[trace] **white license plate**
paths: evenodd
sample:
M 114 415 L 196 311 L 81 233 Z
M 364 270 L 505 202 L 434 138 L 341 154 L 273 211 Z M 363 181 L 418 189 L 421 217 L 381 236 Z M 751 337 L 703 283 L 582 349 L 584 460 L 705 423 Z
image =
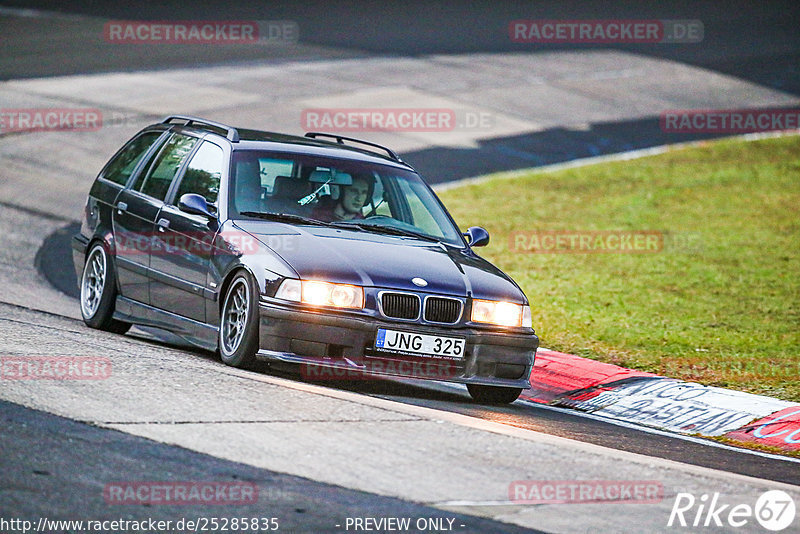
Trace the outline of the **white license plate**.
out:
M 463 358 L 465 345 L 465 340 L 461 338 L 454 338 L 383 329 L 378 329 L 375 345 L 376 350 L 397 354 L 406 354 L 432 356 L 455 359 Z

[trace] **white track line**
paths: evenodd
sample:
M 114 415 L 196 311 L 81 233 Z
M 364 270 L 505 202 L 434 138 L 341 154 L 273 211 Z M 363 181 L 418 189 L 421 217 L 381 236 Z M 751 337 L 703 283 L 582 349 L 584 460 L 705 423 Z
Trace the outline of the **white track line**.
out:
M 608 447 L 487 420 L 468 415 L 371 396 L 366 394 L 353 392 L 266 375 L 225 367 L 221 372 L 243 378 L 352 402 L 435 421 L 442 421 L 466 427 L 539 443 L 549 444 L 628 462 L 649 465 L 658 465 L 670 469 L 677 469 L 681 472 L 751 484 L 767 484 L 794 492 L 798 490 L 796 485 L 720 470 Z
M 800 458 L 789 457 L 755 450 L 728 445 L 708 439 L 676 433 L 645 426 L 638 425 L 628 422 L 571 409 L 546 405 L 522 399 L 519 402 L 544 409 L 561 413 L 566 413 L 623 427 L 661 436 L 671 437 L 707 446 L 758 456 L 775 460 L 779 460 L 796 463 L 800 463 Z
M 521 398 L 517 403 L 545 410 L 581 417 L 651 434 L 678 439 L 703 445 L 761 457 L 795 463 L 800 463 L 800 458 L 789 457 L 755 450 L 728 445 L 711 440 L 667 431 L 589 413 L 578 410 L 548 405 Z M 460 392 L 463 388 L 457 384 L 442 382 L 436 382 L 440 385 Z

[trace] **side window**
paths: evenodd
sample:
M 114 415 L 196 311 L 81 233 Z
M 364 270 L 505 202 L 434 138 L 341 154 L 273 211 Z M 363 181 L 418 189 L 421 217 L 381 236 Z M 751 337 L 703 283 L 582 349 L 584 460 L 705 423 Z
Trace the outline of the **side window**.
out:
M 204 197 L 209 204 L 215 203 L 217 199 L 224 162 L 223 150 L 215 144 L 208 142 L 203 142 L 188 164 L 185 172 L 175 197 L 176 204 L 182 195 L 188 193 L 196 193 Z
M 199 139 L 178 134 L 173 134 L 165 144 L 145 174 L 140 175 L 134 189 L 159 200 L 164 200 L 173 178 L 183 162 Z
M 279 189 L 281 184 L 285 185 L 289 177 L 293 176 L 294 162 L 289 160 L 266 158 L 259 158 L 247 151 L 242 150 L 234 153 L 233 180 L 234 187 L 233 196 L 235 210 L 240 212 L 249 211 L 263 211 L 265 196 L 269 198 Z M 294 184 L 297 180 L 292 180 L 288 185 Z M 280 176 L 284 177 L 281 181 L 277 181 Z
M 259 158 L 261 187 L 266 191 L 268 195 L 272 194 L 277 176 L 292 176 L 293 172 L 294 162 L 290 160 Z
M 130 141 L 109 163 L 106 167 L 102 175 L 106 179 L 120 185 L 125 185 L 139 162 L 157 139 L 161 136 L 162 132 L 149 132 L 141 135 Z

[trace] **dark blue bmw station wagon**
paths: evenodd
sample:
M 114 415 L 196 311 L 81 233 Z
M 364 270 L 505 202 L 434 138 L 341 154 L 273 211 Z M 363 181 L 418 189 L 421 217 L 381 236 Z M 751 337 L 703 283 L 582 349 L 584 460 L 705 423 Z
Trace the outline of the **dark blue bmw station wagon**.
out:
M 486 230 L 472 226 L 463 235 L 434 192 L 413 169 L 389 149 L 368 142 L 332 134 L 308 133 L 303 137 L 237 128 L 195 117 L 172 116 L 139 132 L 107 163 L 91 187 L 79 234 L 73 238 L 73 255 L 80 286 L 80 309 L 87 326 L 124 334 L 132 324 L 168 329 L 196 346 L 217 351 L 225 364 L 247 368 L 259 360 L 299 364 L 306 369 L 345 370 L 368 375 L 430 378 L 466 384 L 474 400 L 487 403 L 513 403 L 528 383 L 538 344 L 527 299 L 513 280 L 472 250 L 489 242 Z

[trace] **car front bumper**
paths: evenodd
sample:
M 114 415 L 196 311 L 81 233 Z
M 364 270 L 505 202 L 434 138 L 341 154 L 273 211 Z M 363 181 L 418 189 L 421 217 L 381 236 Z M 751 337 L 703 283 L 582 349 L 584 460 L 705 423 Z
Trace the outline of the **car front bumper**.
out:
M 386 321 L 370 316 L 341 315 L 308 310 L 291 309 L 262 299 L 260 303 L 260 349 L 257 355 L 259 359 L 300 364 L 303 376 L 310 379 L 363 379 L 378 375 L 440 380 L 452 382 L 524 388 L 530 387 L 529 379 L 539 341 L 534 333 L 503 332 L 471 328 L 439 327 L 421 324 Z M 379 328 L 422 334 L 463 338 L 465 342 L 464 358 L 448 359 L 434 357 L 388 354 L 375 350 L 375 339 Z

